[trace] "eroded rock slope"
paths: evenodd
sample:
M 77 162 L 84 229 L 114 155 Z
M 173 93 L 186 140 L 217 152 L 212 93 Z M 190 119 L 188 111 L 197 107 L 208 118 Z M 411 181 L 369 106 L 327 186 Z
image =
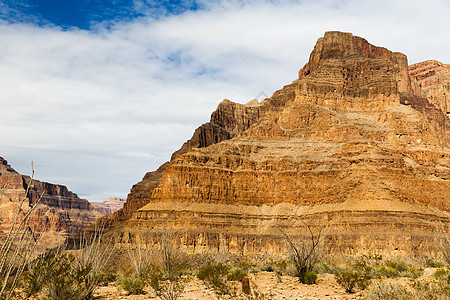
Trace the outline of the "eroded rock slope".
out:
M 152 184 L 140 189 L 133 187 L 127 202 L 133 203 L 137 196 L 149 203 L 137 210 L 121 229 L 146 235 L 149 239 L 168 230 L 177 232 L 183 246 L 194 252 L 214 249 L 245 253 L 276 252 L 284 251 L 279 228 L 292 235 L 301 235 L 305 225 L 327 228 L 325 243 L 327 250 L 345 253 L 376 252 L 403 255 L 436 254 L 433 231 L 439 228 L 448 229 L 450 218 L 450 182 L 449 119 L 446 115 L 446 99 L 437 88 L 431 91 L 426 88 L 448 84 L 448 80 L 441 76 L 435 80 L 421 74 L 414 66 L 408 68 L 406 55 L 371 45 L 364 39 L 348 33 L 328 32 L 318 40 L 307 64 L 300 70 L 298 78 L 258 105 L 252 105 L 250 111 L 241 105 L 239 113 L 218 114 L 228 121 L 218 124 L 220 129 L 213 126 L 213 120 L 199 128 L 194 135 L 155 176 L 151 175 Z M 128 234 L 117 242 L 126 243 Z

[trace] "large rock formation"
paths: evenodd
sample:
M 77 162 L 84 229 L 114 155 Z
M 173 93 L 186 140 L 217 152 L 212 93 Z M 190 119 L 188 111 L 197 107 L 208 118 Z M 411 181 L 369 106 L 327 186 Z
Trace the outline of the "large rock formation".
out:
M 121 230 L 145 234 L 150 238 L 169 229 L 177 232 L 183 245 L 194 252 L 214 249 L 246 253 L 257 253 L 261 251 L 278 252 L 283 251 L 279 229 L 293 235 L 301 235 L 306 224 L 327 228 L 325 244 L 328 250 L 346 253 L 374 252 L 407 255 L 436 254 L 433 231 L 443 228 L 447 231 L 450 218 L 450 180 L 449 119 L 443 112 L 445 106 L 434 106 L 442 102 L 439 92 L 427 93 L 424 81 L 409 73 L 406 55 L 369 44 L 366 40 L 348 33 L 328 32 L 318 40 L 307 64 L 300 70 L 298 79 L 283 88 L 257 106 L 252 107 L 250 122 L 246 122 L 244 110 L 218 115 L 227 116 L 220 127 L 231 130 L 223 124 L 231 124 L 235 134 L 229 136 L 218 129 L 198 129 L 194 135 L 158 174 L 158 178 L 137 193 L 148 204 L 134 212 L 133 217 L 121 225 Z M 134 202 L 134 186 L 126 203 Z M 122 235 L 122 242 L 127 242 L 128 235 Z
M 196 129 L 191 139 L 184 143 L 181 148 L 172 154 L 171 161 L 193 148 L 198 148 L 207 147 L 211 145 L 234 137 L 238 133 L 247 129 L 259 119 L 260 105 L 257 100 L 253 100 L 244 105 L 232 102 L 225 98 L 218 106 L 211 116 L 210 121 L 202 125 Z M 111 222 L 123 221 L 129 219 L 135 211 L 150 202 L 153 191 L 158 185 L 169 163 L 169 161 L 159 167 L 156 171 L 146 173 L 142 181 L 133 186 L 128 196 L 124 207 L 110 218 Z
M 16 214 L 19 206 L 23 200 L 22 211 L 22 215 L 30 210 L 33 205 L 40 199 L 38 204 L 32 214 L 28 225 L 36 232 L 50 232 L 54 233 L 53 239 L 61 241 L 63 237 L 76 232 L 84 228 L 94 222 L 101 216 L 87 200 L 81 199 L 74 193 L 68 190 L 67 187 L 39 181 L 18 173 L 8 164 L 6 160 L 0 157 L 0 231 L 5 232 L 9 230 Z

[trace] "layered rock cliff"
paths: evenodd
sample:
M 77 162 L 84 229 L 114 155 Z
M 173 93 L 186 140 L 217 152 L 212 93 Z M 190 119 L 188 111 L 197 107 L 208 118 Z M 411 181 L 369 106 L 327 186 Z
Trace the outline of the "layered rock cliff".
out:
M 193 148 L 199 148 L 206 147 L 219 142 L 230 139 L 245 130 L 258 121 L 260 112 L 260 105 L 257 100 L 253 100 L 244 105 L 235 103 L 226 99 L 219 104 L 217 108 L 211 115 L 210 121 L 202 125 L 196 129 L 191 139 L 184 143 L 181 148 L 172 154 L 171 161 Z M 112 223 L 129 219 L 136 210 L 142 207 L 150 201 L 153 191 L 158 185 L 166 169 L 169 165 L 169 161 L 159 167 L 156 171 L 146 173 L 142 181 L 133 186 L 122 209 L 110 217 Z
M 300 70 L 298 78 L 261 103 L 251 114 L 254 118 L 252 122 L 246 122 L 242 112 L 216 115 L 227 116 L 230 124 L 236 124 L 233 137 L 223 134 L 221 130 L 198 129 L 191 140 L 187 142 L 158 175 L 151 186 L 139 192 L 148 204 L 134 212 L 121 230 L 144 234 L 150 239 L 163 231 L 172 230 L 177 232 L 183 245 L 194 252 L 214 249 L 246 253 L 257 253 L 261 251 L 278 252 L 283 250 L 279 228 L 292 235 L 300 235 L 305 224 L 327 228 L 326 249 L 346 253 L 372 252 L 405 255 L 436 254 L 433 231 L 442 228 L 448 229 L 450 218 L 450 182 L 449 119 L 430 98 L 418 76 L 409 75 L 414 68 L 408 69 L 406 55 L 371 45 L 366 40 L 348 33 L 328 32 L 318 40 L 307 64 Z M 133 189 L 127 201 L 134 202 Z M 125 234 L 120 242 L 127 242 Z
M 91 203 L 95 209 L 99 212 L 104 215 L 110 215 L 118 211 L 122 208 L 126 201 L 127 200 L 119 197 L 109 197 L 108 200 L 101 202 L 93 202 Z
M 429 60 L 424 62 L 419 63 L 409 66 L 409 73 L 416 87 L 417 93 L 421 94 L 427 98 L 429 102 L 439 109 L 450 118 L 450 65 L 441 63 L 434 60 Z
M 8 164 L 6 160 L 0 157 L 0 186 L 1 190 L 0 207 L 0 231 L 5 231 L 9 230 L 16 214 L 21 201 L 24 200 L 22 208 L 24 213 L 30 210 L 33 205 L 40 199 L 39 203 L 31 216 L 29 225 L 34 231 L 39 232 L 48 231 L 55 232 L 62 237 L 76 232 L 96 221 L 101 216 L 87 200 L 81 199 L 74 193 L 68 190 L 66 186 L 53 184 L 39 181 L 18 173 Z

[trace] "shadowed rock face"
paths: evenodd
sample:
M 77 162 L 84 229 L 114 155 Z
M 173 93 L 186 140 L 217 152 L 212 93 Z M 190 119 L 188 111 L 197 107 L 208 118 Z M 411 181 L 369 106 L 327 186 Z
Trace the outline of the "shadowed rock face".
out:
M 133 217 L 123 224 L 125 230 L 146 235 L 150 242 L 154 242 L 154 236 L 169 229 L 177 232 L 183 245 L 191 251 L 224 250 L 243 253 L 274 252 L 284 251 L 278 227 L 293 235 L 301 235 L 305 223 L 328 228 L 325 242 L 327 250 L 351 254 L 370 252 L 404 255 L 433 255 L 437 252 L 432 231 L 444 224 L 448 226 L 450 219 L 450 156 L 448 148 L 448 118 L 428 100 L 425 93 L 414 78 L 411 84 L 406 56 L 370 44 L 365 40 L 347 33 L 327 32 L 316 44 L 309 61 L 299 72 L 299 78 L 275 93 L 258 106 L 258 112 L 232 109 L 225 113 L 212 113 L 218 116 L 228 116 L 218 129 L 205 130 L 199 128 L 191 139 L 172 158 L 152 185 L 139 191 L 148 204 L 133 213 Z M 245 122 L 247 115 L 257 116 L 251 122 Z M 128 201 L 134 202 L 133 189 Z M 125 235 L 118 243 L 127 242 Z
M 86 199 L 81 199 L 74 193 L 70 191 L 64 185 L 57 185 L 32 179 L 28 176 L 22 175 L 18 173 L 8 164 L 6 160 L 0 157 L 0 187 L 4 189 L 1 194 L 0 203 L 1 221 L 0 230 L 9 230 L 18 207 L 21 201 L 25 199 L 22 209 L 24 213 L 30 210 L 33 205 L 41 198 L 41 200 L 31 216 L 29 224 L 32 229 L 38 231 L 53 231 L 58 232 L 62 235 L 71 234 L 76 232 L 96 221 L 97 218 L 101 216 Z

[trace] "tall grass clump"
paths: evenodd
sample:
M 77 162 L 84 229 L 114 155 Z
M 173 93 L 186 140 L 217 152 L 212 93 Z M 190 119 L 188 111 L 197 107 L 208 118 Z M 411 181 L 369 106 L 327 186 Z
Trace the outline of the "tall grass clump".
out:
M 84 232 L 80 238 L 79 245 L 80 249 L 75 251 L 70 251 L 66 250 L 64 245 L 59 247 L 39 256 L 35 259 L 28 263 L 26 272 L 24 273 L 23 280 L 24 291 L 28 297 L 33 296 L 37 296 L 46 299 L 54 300 L 65 299 L 77 300 L 92 299 L 95 291 L 103 279 L 103 274 L 109 266 L 112 249 L 112 238 L 106 241 L 103 234 L 103 226 L 99 225 L 88 239 Z

